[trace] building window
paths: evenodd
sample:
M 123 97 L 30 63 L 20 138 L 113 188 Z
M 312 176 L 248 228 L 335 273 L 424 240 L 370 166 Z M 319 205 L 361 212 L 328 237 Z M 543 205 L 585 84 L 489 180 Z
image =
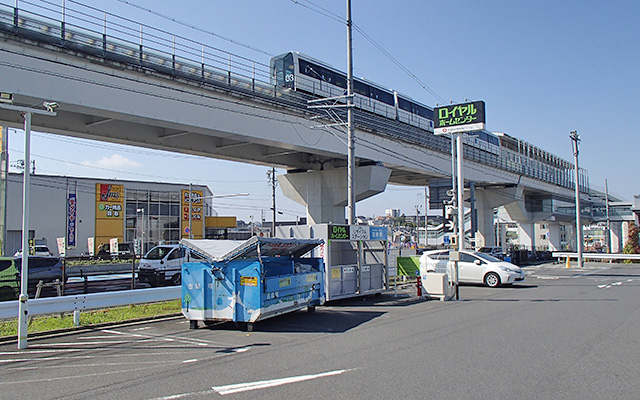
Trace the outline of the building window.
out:
M 174 243 L 180 240 L 180 192 L 163 192 L 159 191 L 127 189 L 125 193 L 126 206 L 125 225 L 125 242 L 141 242 L 144 231 L 145 250 L 156 243 Z

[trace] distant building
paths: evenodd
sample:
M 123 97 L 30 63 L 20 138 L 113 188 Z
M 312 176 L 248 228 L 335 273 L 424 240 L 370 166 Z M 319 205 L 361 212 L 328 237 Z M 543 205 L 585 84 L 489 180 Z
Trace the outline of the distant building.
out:
M 398 209 L 386 209 L 385 212 L 385 216 L 387 217 L 396 218 L 400 217 L 400 210 Z
M 41 243 L 45 242 L 54 255 L 58 255 L 57 238 L 65 238 L 67 256 L 71 256 L 89 253 L 92 245 L 95 252 L 102 245 L 108 245 L 111 238 L 117 238 L 119 243 L 129 243 L 133 245 L 137 253 L 148 249 L 158 243 L 176 243 L 182 238 L 211 238 L 224 239 L 228 237 L 228 228 L 236 228 L 236 217 L 214 217 L 211 206 L 212 191 L 206 186 L 192 184 L 190 207 L 189 184 L 181 184 L 42 175 L 31 175 L 30 202 L 30 222 L 29 237 Z M 11 255 L 22 247 L 22 173 L 9 173 L 8 178 L 6 210 L 6 231 L 3 243 L 4 255 Z

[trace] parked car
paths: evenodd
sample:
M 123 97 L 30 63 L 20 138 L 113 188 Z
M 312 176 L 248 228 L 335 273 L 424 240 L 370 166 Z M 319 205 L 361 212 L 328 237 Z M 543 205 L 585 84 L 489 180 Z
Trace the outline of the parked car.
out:
M 134 254 L 133 247 L 132 243 L 118 243 L 118 257 L 130 257 Z M 101 257 L 112 257 L 110 249 L 110 244 L 107 243 L 100 246 L 97 251 L 96 256 Z
M 54 257 L 28 256 L 28 283 L 29 287 L 33 287 L 35 285 L 41 280 L 45 283 L 54 282 L 56 279 L 62 281 L 62 272 L 63 266 L 60 258 Z M 18 257 L 14 259 L 16 267 L 21 274 L 22 272 L 22 257 Z
M 0 257 L 0 301 L 9 300 L 17 300 L 20 290 L 20 274 L 13 258 L 7 257 Z
M 488 254 L 493 257 L 503 260 L 504 258 L 504 254 L 502 248 L 498 246 L 490 246 L 486 247 L 482 247 L 477 251 L 483 253 Z
M 31 248 L 30 255 L 35 256 L 51 256 L 53 255 L 48 247 L 44 245 L 36 245 Z M 14 255 L 14 257 L 21 257 L 22 255 L 22 249 L 19 249 Z
M 175 285 L 181 284 L 181 267 L 183 262 L 186 262 L 193 258 L 197 259 L 201 259 L 201 257 L 192 252 L 187 248 L 175 244 L 171 245 L 160 245 L 153 248 L 146 253 L 140 260 L 138 276 L 139 282 L 148 283 L 152 286 L 159 286 L 168 283 Z
M 463 250 L 459 252 L 460 256 L 460 260 L 458 264 L 459 278 L 459 283 L 473 283 L 484 284 L 490 287 L 496 287 L 502 285 L 507 285 L 524 280 L 524 273 L 519 267 L 510 263 L 503 261 L 484 253 Z M 449 250 L 436 250 L 425 252 L 420 258 L 421 270 L 440 272 L 451 274 L 452 264 L 449 260 Z

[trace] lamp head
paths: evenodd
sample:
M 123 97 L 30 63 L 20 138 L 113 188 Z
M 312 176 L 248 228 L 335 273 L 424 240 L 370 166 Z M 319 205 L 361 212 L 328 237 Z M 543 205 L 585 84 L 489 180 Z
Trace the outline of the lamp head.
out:
M 48 110 L 46 111 L 53 112 L 57 107 L 58 109 L 59 105 L 57 102 L 49 102 L 45 101 L 44 103 L 43 101 L 43 106 Z

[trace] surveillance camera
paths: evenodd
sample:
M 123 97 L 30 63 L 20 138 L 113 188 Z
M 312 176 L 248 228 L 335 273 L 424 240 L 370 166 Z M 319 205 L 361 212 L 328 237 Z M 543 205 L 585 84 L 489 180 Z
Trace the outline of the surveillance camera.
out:
M 58 109 L 59 105 L 57 102 L 49 102 L 45 101 L 44 103 L 43 101 L 43 106 L 48 110 L 46 111 L 53 112 L 57 107 Z

